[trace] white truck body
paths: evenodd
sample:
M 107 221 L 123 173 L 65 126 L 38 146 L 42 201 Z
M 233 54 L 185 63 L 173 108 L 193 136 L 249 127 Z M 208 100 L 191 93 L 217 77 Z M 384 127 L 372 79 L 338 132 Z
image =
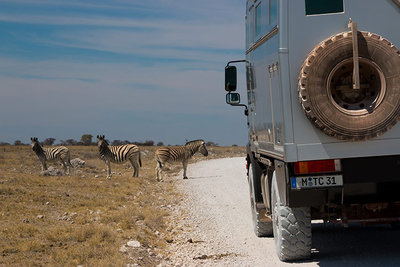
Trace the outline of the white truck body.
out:
M 274 236 L 278 256 L 283 262 L 311 257 L 311 220 L 317 219 L 346 225 L 350 222 L 361 223 L 389 223 L 396 228 L 400 226 L 400 129 L 400 64 L 400 0 L 246 0 L 246 56 L 244 60 L 229 61 L 225 69 L 225 90 L 228 91 L 226 101 L 233 106 L 245 106 L 249 133 L 249 141 L 247 149 L 248 175 L 254 230 L 257 236 Z M 247 93 L 247 104 L 240 103 L 240 96 L 236 91 L 236 68 L 233 64 L 246 63 Z

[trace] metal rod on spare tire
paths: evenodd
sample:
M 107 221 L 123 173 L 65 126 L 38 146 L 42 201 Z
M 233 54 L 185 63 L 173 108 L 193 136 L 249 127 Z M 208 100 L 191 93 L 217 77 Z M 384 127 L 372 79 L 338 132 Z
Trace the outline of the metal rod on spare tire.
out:
M 353 57 L 353 64 L 354 62 L 353 69 L 353 89 L 360 89 L 360 83 L 359 66 L 358 47 L 358 40 L 357 23 L 352 21 L 350 17 L 348 27 L 351 28 L 352 36 Z

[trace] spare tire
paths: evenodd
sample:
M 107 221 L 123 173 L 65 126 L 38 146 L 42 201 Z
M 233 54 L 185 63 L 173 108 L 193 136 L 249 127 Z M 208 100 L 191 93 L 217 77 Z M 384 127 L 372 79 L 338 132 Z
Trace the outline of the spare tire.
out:
M 353 65 L 353 59 L 352 36 L 351 32 L 343 32 L 325 40 L 318 45 L 310 52 L 301 68 L 298 85 L 299 100 L 306 115 L 314 124 L 326 134 L 342 140 L 364 140 L 379 136 L 395 125 L 399 118 L 400 108 L 400 51 L 390 42 L 381 36 L 367 32 L 358 32 L 358 43 L 360 82 L 360 89 L 353 89 L 352 85 Z

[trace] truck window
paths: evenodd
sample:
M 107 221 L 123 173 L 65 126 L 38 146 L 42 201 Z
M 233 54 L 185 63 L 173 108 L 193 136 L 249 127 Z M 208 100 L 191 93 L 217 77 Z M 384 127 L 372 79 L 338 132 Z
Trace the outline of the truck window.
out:
M 344 11 L 344 7 L 343 0 L 305 0 L 306 11 L 306 15 L 315 15 L 324 14 L 335 13 L 339 13 Z
M 264 0 L 258 2 L 255 7 L 254 21 L 255 29 L 254 27 L 255 33 L 255 41 L 259 40 L 265 35 L 269 33 L 273 29 L 274 29 L 277 24 L 277 0 Z
M 269 31 L 273 29 L 277 25 L 278 9 L 278 1 L 276 0 L 269 0 L 270 19 L 269 24 Z
M 248 27 L 247 31 L 248 35 L 248 44 L 250 48 L 253 45 L 254 41 L 254 6 L 251 6 L 249 10 L 248 17 L 247 16 L 248 22 Z
M 263 23 L 265 19 L 265 15 L 262 6 L 260 2 L 256 7 L 255 10 L 256 10 L 255 13 L 255 34 L 257 41 L 263 34 L 262 27 L 264 23 Z M 262 16 L 264 15 L 264 17 Z

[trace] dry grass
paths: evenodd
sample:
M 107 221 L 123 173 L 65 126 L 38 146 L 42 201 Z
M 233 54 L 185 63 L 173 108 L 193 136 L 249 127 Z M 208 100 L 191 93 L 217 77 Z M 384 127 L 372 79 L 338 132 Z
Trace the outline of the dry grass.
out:
M 71 159 L 78 158 L 85 160 L 86 164 L 80 168 L 71 170 L 71 176 L 40 176 L 41 165 L 29 146 L 0 146 L 0 254 L 0 265 L 15 266 L 122 266 L 132 262 L 144 266 L 154 266 L 159 263 L 167 240 L 171 239 L 167 223 L 171 208 L 181 200 L 182 196 L 175 190 L 174 179 L 167 179 L 165 183 L 156 182 L 155 177 L 154 147 L 141 147 L 143 168 L 142 166 L 139 178 L 132 178 L 132 169 L 129 164 L 111 165 L 113 176 L 111 180 L 106 179 L 105 165 L 97 156 L 97 147 L 70 147 Z M 244 155 L 244 147 L 210 147 L 209 158 Z M 130 240 L 138 240 L 141 244 L 140 248 L 130 248 L 125 254 L 119 249 Z M 171 178 L 181 170 L 181 164 L 172 164 L 165 173 Z M 204 159 L 200 154 L 191 161 Z M 49 164 L 61 169 L 60 165 Z

